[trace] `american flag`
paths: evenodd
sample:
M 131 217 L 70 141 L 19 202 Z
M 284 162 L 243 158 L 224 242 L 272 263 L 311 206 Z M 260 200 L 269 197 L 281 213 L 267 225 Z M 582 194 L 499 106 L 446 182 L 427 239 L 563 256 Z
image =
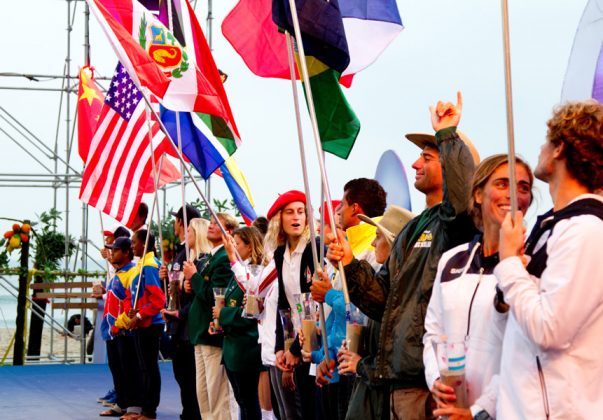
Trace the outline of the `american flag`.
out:
M 125 68 L 119 63 L 113 77 L 105 99 L 87 159 L 80 190 L 80 199 L 90 205 L 111 216 L 121 223 L 129 226 L 133 219 L 152 171 L 151 153 L 149 143 L 149 130 L 145 102 L 141 93 L 130 78 Z M 156 164 L 169 145 L 168 140 L 159 128 L 159 124 L 153 119 L 151 129 Z

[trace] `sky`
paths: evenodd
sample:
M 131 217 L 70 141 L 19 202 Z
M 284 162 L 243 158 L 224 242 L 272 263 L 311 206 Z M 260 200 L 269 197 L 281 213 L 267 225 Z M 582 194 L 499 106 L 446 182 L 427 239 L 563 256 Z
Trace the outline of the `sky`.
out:
M 500 1 L 450 0 L 399 1 L 398 6 L 405 29 L 374 64 L 356 76 L 352 88 L 344 90 L 361 123 L 361 131 L 348 161 L 327 155 L 326 163 L 332 198 L 341 198 L 343 186 L 349 179 L 374 176 L 379 157 L 387 150 L 393 150 L 400 156 L 410 180 L 414 179 L 412 165 L 420 150 L 404 139 L 404 132 L 432 132 L 428 108 L 439 100 L 454 101 L 457 89 L 463 92 L 464 105 L 460 128 L 471 138 L 483 157 L 507 151 L 505 95 Z M 237 0 L 213 1 L 213 45 L 215 62 L 230 76 L 225 86 L 243 143 L 235 155 L 252 191 L 258 214 L 265 214 L 279 192 L 303 188 L 290 81 L 260 78 L 252 74 L 222 35 L 220 25 Z M 546 133 L 546 121 L 558 103 L 575 32 L 587 0 L 509 0 L 514 119 L 516 151 L 534 167 Z M 67 52 L 67 0 L 2 1 L 3 15 L 12 18 L 3 20 L 4 35 L 0 40 L 1 51 L 0 72 L 62 75 Z M 58 134 L 60 155 L 65 156 L 67 131 L 65 111 L 61 115 L 62 122 L 57 130 L 60 93 L 0 89 L 0 105 L 51 148 Z M 53 207 L 53 191 L 49 188 L 0 188 L 0 217 L 37 219 L 36 215 Z M 0 173 L 43 173 L 43 168 L 0 132 Z M 90 35 L 92 64 L 100 75 L 111 76 L 117 60 L 96 21 L 90 16 Z M 57 208 L 68 221 L 69 233 L 79 239 L 82 231 L 82 205 L 74 188 L 66 195 L 63 188 L 58 194 Z M 71 74 L 75 76 L 84 62 L 84 2 L 71 2 L 76 7 L 71 40 Z M 319 170 L 307 112 L 302 113 L 312 199 L 316 208 L 320 197 Z M 60 87 L 61 80 L 30 81 L 24 78 L 0 77 L 1 87 Z M 538 182 L 536 201 L 528 213 L 528 221 L 551 206 L 547 185 Z M 90 211 L 89 238 L 97 243 L 101 241 L 98 211 Z M 211 178 L 212 197 L 228 199 L 228 193 L 220 178 Z M 411 187 L 412 209 L 416 214 L 424 208 L 424 196 Z M 181 205 L 179 189 L 172 189 L 167 196 L 167 206 L 177 208 Z M 198 0 L 196 6 L 198 18 L 204 26 L 208 1 Z M 81 171 L 82 163 L 74 148 L 70 163 Z M 185 190 L 188 201 L 199 197 L 192 185 Z M 0 118 L 0 127 L 12 136 L 19 135 Z M 76 94 L 71 94 L 71 124 L 68 129 L 72 131 Z M 35 151 L 37 157 L 52 168 L 52 161 Z M 105 216 L 103 226 L 112 228 L 117 224 Z

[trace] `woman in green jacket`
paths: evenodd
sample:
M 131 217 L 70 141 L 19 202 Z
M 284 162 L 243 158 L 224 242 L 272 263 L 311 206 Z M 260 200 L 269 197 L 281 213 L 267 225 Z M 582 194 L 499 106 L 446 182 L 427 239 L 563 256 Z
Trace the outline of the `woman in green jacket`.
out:
M 244 281 L 246 274 L 245 266 L 249 264 L 261 265 L 263 261 L 263 254 L 262 235 L 256 227 L 243 227 L 234 231 L 233 237 L 224 238 L 224 247 L 231 263 L 231 267 L 235 274 L 225 290 L 225 306 L 221 308 L 214 305 L 213 311 L 214 319 L 218 320 L 224 335 L 222 360 L 236 400 L 240 408 L 241 420 L 261 420 L 261 411 L 259 403 L 258 386 L 261 367 L 261 350 L 258 341 L 257 320 L 242 317 L 242 307 L 245 290 L 248 283 Z M 235 254 L 235 247 L 244 263 L 239 262 Z

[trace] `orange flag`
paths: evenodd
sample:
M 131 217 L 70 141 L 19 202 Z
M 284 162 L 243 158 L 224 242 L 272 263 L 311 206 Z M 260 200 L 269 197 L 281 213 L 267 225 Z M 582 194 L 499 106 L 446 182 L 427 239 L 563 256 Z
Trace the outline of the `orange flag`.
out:
M 77 112 L 78 110 L 78 151 L 82 160 L 86 162 L 90 145 L 95 132 L 100 112 L 102 108 L 104 100 L 104 95 L 94 80 L 93 68 L 85 66 L 80 71 Z

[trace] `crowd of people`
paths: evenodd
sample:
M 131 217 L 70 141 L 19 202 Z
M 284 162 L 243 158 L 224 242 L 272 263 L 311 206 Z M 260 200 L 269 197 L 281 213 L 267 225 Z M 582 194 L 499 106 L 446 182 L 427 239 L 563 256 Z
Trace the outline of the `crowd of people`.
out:
M 603 235 L 603 105 L 593 101 L 565 103 L 554 110 L 535 170 L 522 158 L 499 154 L 481 159 L 476 147 L 459 129 L 463 100 L 459 94 L 456 104 L 440 102 L 430 109 L 434 135 L 409 133 L 405 136 L 421 150 L 414 164 L 416 189 L 425 195 L 425 209 L 417 216 L 395 205 L 386 206 L 387 194 L 377 181 L 363 177 L 346 182 L 339 201 L 332 201 L 337 231 L 311 229 L 305 194 L 294 189 L 278 195 L 266 216 L 243 228 L 231 214 L 217 213 L 208 221 L 190 204 L 174 213 L 174 232 L 179 242 L 172 261 L 159 261 L 155 253 L 155 239 L 140 222 L 132 235 L 122 226 L 109 234 L 103 255 L 112 264 L 110 282 L 94 296 L 105 301 L 101 325 L 114 386 L 114 403 L 99 415 L 132 420 L 155 418 L 160 400 L 159 356 L 170 358 L 181 397 L 181 419 L 351 419 L 543 419 L 591 418 L 603 410 L 603 357 L 599 348 L 603 319 L 603 289 L 595 283 L 603 278 L 598 242 Z M 548 184 L 554 208 L 538 218 L 529 236 L 522 220 L 533 200 L 535 177 Z M 360 341 L 351 338 L 353 321 L 365 317 Z M 306 312 L 308 301 L 312 309 L 308 330 Z M 328 220 L 327 202 L 320 208 Z

